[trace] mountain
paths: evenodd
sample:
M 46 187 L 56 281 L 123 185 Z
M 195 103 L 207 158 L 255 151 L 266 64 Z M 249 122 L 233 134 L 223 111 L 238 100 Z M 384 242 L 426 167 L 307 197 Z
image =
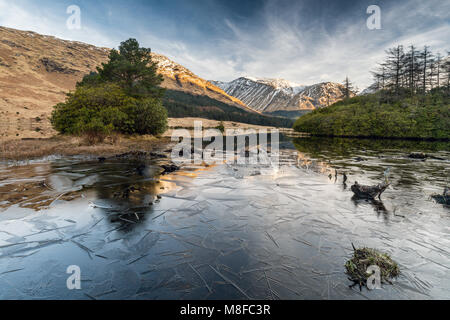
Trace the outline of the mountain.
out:
M 279 110 L 279 107 L 287 105 L 291 100 L 294 95 L 304 89 L 304 86 L 298 86 L 281 79 L 258 79 L 247 77 L 241 77 L 229 83 L 210 81 L 232 96 L 237 98 L 256 110 L 264 112 L 270 112 Z
M 75 85 L 84 75 L 96 70 L 96 67 L 107 61 L 110 49 L 98 47 L 80 42 L 64 40 L 28 31 L 21 31 L 0 26 L 0 136 L 35 137 L 47 136 L 53 133 L 48 119 L 54 105 L 65 100 L 66 93 L 75 89 Z M 220 88 L 196 75 L 184 67 L 159 54 L 152 53 L 154 60 L 159 63 L 158 71 L 164 78 L 163 87 L 195 95 L 201 95 L 255 114 L 259 113 L 250 108 L 238 99 L 227 94 Z
M 269 114 L 274 114 L 295 117 L 306 112 L 319 108 L 323 108 L 341 100 L 344 98 L 344 86 L 338 83 L 326 82 L 307 86 L 295 84 L 282 79 L 257 79 L 249 77 L 242 77 L 230 82 L 226 82 L 210 81 L 230 95 L 237 98 L 252 108 L 261 112 Z
M 210 82 L 199 77 L 189 70 L 181 65 L 160 54 L 152 53 L 153 60 L 158 63 L 158 72 L 163 76 L 164 80 L 162 87 L 172 90 L 181 91 L 196 95 L 204 95 L 216 100 L 245 110 L 251 112 L 257 112 L 248 106 L 237 98 L 229 95 L 224 90 Z

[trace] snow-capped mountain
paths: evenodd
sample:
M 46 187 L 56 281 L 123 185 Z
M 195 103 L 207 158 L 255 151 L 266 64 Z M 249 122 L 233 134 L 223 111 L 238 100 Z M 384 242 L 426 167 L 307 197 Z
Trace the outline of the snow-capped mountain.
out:
M 162 86 L 167 89 L 181 91 L 197 95 L 204 95 L 227 104 L 235 106 L 250 112 L 255 112 L 255 111 L 237 98 L 228 94 L 221 88 L 208 81 L 201 78 L 188 69 L 181 65 L 160 54 L 152 53 L 152 57 L 153 61 L 158 63 L 158 72 L 163 76 L 164 80 Z
M 282 79 L 259 79 L 248 77 L 242 77 L 230 82 L 209 81 L 222 89 L 227 93 L 243 102 L 254 109 L 263 112 L 270 112 L 279 110 L 280 106 L 288 105 L 291 99 L 298 93 L 304 90 L 305 86 L 294 84 Z
M 292 112 L 293 117 L 297 115 L 296 112 L 302 112 L 328 106 L 344 98 L 344 88 L 341 84 L 329 82 L 321 83 L 308 86 L 300 85 L 281 79 L 258 79 L 250 77 L 242 77 L 230 82 L 209 81 L 221 88 L 228 94 L 240 100 L 253 109 L 266 113 L 286 112 Z

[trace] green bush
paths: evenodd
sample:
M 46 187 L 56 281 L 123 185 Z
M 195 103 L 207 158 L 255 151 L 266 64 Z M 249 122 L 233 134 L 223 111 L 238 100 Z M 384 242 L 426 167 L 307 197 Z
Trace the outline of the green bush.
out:
M 81 86 L 73 93 L 69 93 L 65 103 L 61 103 L 56 106 L 52 114 L 51 121 L 54 128 L 59 132 L 63 134 L 79 134 L 86 133 L 92 136 L 96 135 L 99 137 L 106 135 L 112 132 L 116 132 L 128 134 L 161 134 L 167 129 L 167 112 L 161 103 L 159 99 L 150 98 L 142 100 L 133 98 L 126 95 L 123 89 L 114 84 L 102 84 L 94 87 L 85 86 Z
M 79 134 L 87 132 L 97 132 L 107 134 L 121 126 L 127 121 L 128 115 L 122 111 L 135 103 L 134 99 L 127 97 L 121 88 L 113 84 L 106 84 L 93 87 L 80 87 L 73 93 L 69 93 L 65 103 L 61 103 L 55 106 L 52 113 L 51 122 L 55 130 L 63 134 Z
M 151 134 L 155 135 L 164 133 L 168 127 L 167 116 L 167 111 L 164 107 L 159 99 L 150 98 L 143 100 L 138 100 L 134 103 L 129 105 L 124 108 L 124 112 L 128 115 L 128 120 L 121 125 L 120 131 L 124 133 L 135 134 Z

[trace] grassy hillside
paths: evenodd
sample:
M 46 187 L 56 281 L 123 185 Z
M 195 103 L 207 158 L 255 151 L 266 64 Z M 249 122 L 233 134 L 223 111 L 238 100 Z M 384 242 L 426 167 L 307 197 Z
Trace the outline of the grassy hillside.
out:
M 261 114 L 247 112 L 241 109 L 210 98 L 206 96 L 194 95 L 179 91 L 171 90 L 167 90 L 164 97 L 163 102 L 164 105 L 168 111 L 169 117 L 175 118 L 190 117 L 197 117 L 222 121 L 232 121 L 258 125 L 281 127 L 292 127 L 294 121 L 290 119 L 260 115 Z
M 392 138 L 446 139 L 450 139 L 450 104 L 449 97 L 442 91 L 436 91 L 423 95 L 398 99 L 394 99 L 382 92 L 353 98 L 339 102 L 327 108 L 316 110 L 299 118 L 293 126 L 296 131 L 309 133 L 313 135 L 322 136 L 363 137 Z

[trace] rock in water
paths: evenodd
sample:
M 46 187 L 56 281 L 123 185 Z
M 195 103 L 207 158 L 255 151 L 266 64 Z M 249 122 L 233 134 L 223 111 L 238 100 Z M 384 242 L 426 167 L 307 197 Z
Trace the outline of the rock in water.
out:
M 382 193 L 389 187 L 389 183 L 385 182 L 379 184 L 375 186 L 367 186 L 358 184 L 358 182 L 354 182 L 356 183 L 351 187 L 352 192 L 359 198 L 370 199 L 374 199 L 378 196 L 380 198 Z

